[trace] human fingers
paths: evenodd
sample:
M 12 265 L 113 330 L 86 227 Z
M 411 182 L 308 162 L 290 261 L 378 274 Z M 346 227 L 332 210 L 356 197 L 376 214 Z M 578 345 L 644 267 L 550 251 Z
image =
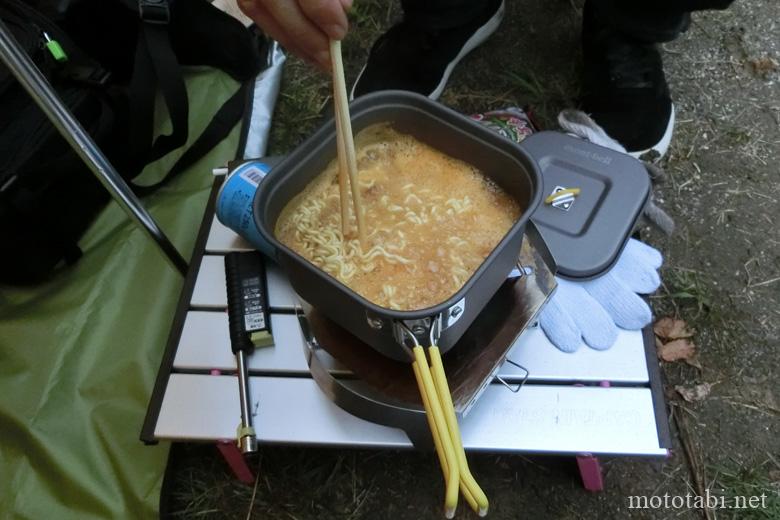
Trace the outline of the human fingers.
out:
M 323 70 L 329 70 L 330 61 L 329 46 L 329 37 L 317 26 L 306 17 L 298 4 L 296 0 L 274 0 L 270 1 L 256 0 L 239 0 L 239 7 L 260 27 L 270 36 L 292 53 L 315 65 Z
M 306 17 L 323 31 L 330 39 L 337 40 L 343 39 L 346 35 L 348 28 L 348 23 L 346 12 L 351 6 L 351 0 L 298 0 L 300 8 Z M 350 4 L 345 6 L 345 3 Z
M 252 0 L 240 1 L 239 4 L 246 15 L 250 17 L 264 33 L 278 42 L 291 53 L 308 60 L 310 59 L 302 50 L 296 46 L 294 42 L 288 35 L 285 29 L 280 26 L 267 10 Z

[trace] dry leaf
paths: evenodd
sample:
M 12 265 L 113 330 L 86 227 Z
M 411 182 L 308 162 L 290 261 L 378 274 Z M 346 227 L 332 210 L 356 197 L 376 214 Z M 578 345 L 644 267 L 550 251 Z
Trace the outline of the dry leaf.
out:
M 692 356 L 692 357 L 684 359 L 685 363 L 696 368 L 700 370 L 702 370 L 702 366 L 699 360 L 698 354 L 696 354 Z
M 654 325 L 654 333 L 659 337 L 665 340 L 672 340 L 693 337 L 694 331 L 688 328 L 687 324 L 684 320 L 665 317 L 658 320 Z
M 780 66 L 780 65 L 776 60 L 771 57 L 766 56 L 766 57 L 757 58 L 748 60 L 754 72 L 754 73 L 764 75 L 770 72 L 777 70 Z
M 709 395 L 713 385 L 709 383 L 704 383 L 691 387 L 687 387 L 679 385 L 675 386 L 675 390 L 682 396 L 685 401 L 690 402 L 702 401 Z
M 696 353 L 696 348 L 694 343 L 686 339 L 677 339 L 664 344 L 658 349 L 658 357 L 664 361 L 671 362 L 679 360 L 683 360 L 687 361 L 693 359 Z

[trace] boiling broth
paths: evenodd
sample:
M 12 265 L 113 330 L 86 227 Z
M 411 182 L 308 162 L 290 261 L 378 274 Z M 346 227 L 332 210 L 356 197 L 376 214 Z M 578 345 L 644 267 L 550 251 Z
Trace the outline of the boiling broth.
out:
M 361 250 L 356 231 L 346 237 L 342 237 L 338 179 L 338 161 L 334 159 L 327 168 L 285 207 L 278 220 L 274 234 L 281 242 L 373 303 L 391 309 L 416 311 L 440 303 L 459 290 L 481 264 L 520 216 L 521 209 L 515 200 L 473 166 L 445 155 L 411 136 L 399 133 L 388 125 L 380 124 L 366 128 L 355 136 L 358 176 L 368 233 L 366 249 Z M 356 230 L 354 214 L 351 213 L 350 229 Z

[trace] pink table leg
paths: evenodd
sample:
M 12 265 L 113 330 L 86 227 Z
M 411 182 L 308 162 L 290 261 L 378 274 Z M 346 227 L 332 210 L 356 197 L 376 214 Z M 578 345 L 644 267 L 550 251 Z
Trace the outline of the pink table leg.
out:
M 255 477 L 248 465 L 245 458 L 239 449 L 234 440 L 220 440 L 215 444 L 238 480 L 246 484 L 250 485 L 254 483 Z
M 581 478 L 585 489 L 592 492 L 596 492 L 603 491 L 604 487 L 603 477 L 599 461 L 596 457 L 588 454 L 576 456 L 577 462 Z
M 247 463 L 245 458 L 239 449 L 234 440 L 219 440 L 216 444 L 218 449 L 238 480 L 249 485 L 253 484 L 255 478 Z M 213 375 L 219 375 L 222 373 L 217 369 L 213 369 L 209 372 Z

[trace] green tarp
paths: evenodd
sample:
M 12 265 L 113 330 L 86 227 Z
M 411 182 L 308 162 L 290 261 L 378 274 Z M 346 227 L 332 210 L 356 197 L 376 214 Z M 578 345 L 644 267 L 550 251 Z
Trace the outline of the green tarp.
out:
M 148 237 L 112 202 L 102 213 L 80 242 L 85 256 L 48 283 L 29 289 L 0 288 L 0 517 L 41 519 L 146 518 L 157 516 L 161 482 L 168 455 L 169 445 L 144 446 L 138 438 L 183 279 L 167 262 Z M 230 137 L 199 162 L 143 202 L 185 258 L 189 259 L 212 182 L 211 169 L 234 157 L 240 132 L 237 126 Z M 220 104 L 237 89 L 237 84 L 225 75 L 210 69 L 188 70 L 187 79 L 190 102 L 190 140 L 199 134 Z M 146 169 L 142 178 L 154 178 L 170 167 L 181 152 L 174 152 Z M 2 244 L 3 254 L 13 254 L 13 244 Z M 167 131 L 167 120 L 157 126 Z

